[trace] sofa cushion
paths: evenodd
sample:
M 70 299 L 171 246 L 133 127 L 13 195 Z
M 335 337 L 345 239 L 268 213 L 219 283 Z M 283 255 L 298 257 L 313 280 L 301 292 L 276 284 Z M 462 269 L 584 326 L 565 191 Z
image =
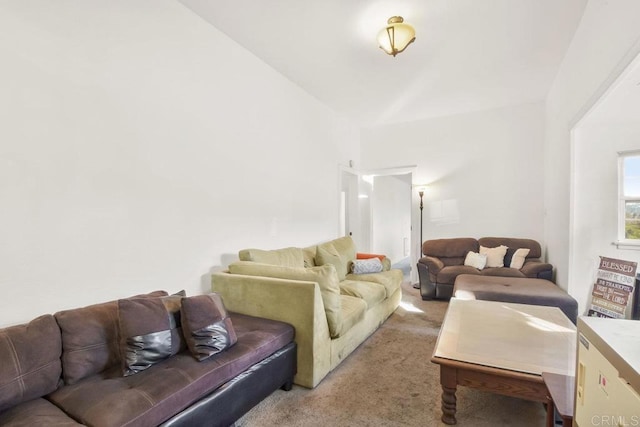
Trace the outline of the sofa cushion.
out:
M 350 262 L 350 273 L 359 275 L 361 274 L 378 273 L 383 271 L 383 266 L 382 262 L 379 258 L 375 257 L 368 259 L 357 259 Z
M 77 422 L 69 417 L 66 413 L 44 398 L 37 398 L 20 404 L 0 413 L 0 425 L 4 427 L 22 427 L 45 426 L 65 427 L 70 426 L 82 426 Z
M 377 283 L 384 286 L 387 298 L 388 298 L 400 289 L 402 284 L 403 276 L 402 270 L 396 269 L 393 269 L 379 273 L 356 275 L 350 274 L 345 278 L 348 280 L 359 280 L 369 282 Z
M 316 266 L 315 259 L 317 249 L 316 245 L 308 247 L 302 248 L 303 258 L 304 267 L 310 268 Z
M 158 425 L 260 361 L 272 354 L 292 341 L 294 336 L 294 328 L 286 323 L 230 313 L 238 339 L 236 345 L 212 358 L 197 362 L 188 351 L 184 351 L 135 375 L 122 377 L 117 369 L 93 376 L 73 385 L 66 386 L 49 395 L 49 399 L 73 417 L 84 424 L 98 427 Z
M 521 278 L 526 276 L 519 270 L 507 267 L 489 267 L 491 268 L 486 268 L 480 271 L 480 275 L 485 276 L 510 277 L 519 277 Z
M 62 335 L 63 352 L 62 356 L 63 372 L 63 377 L 66 384 L 73 384 L 81 379 L 102 371 L 119 363 L 117 301 L 109 302 L 55 313 L 55 317 L 60 327 Z
M 66 384 L 72 384 L 82 379 L 119 364 L 118 306 L 116 301 L 107 302 L 69 310 L 61 311 L 55 314 L 55 318 L 60 328 L 63 348 L 62 359 L 63 378 Z M 131 298 L 167 296 L 167 291 L 155 291 L 148 294 L 135 296 Z
M 478 275 L 482 272 L 473 267 L 461 265 L 455 266 L 447 266 L 441 269 L 437 274 L 436 278 L 436 282 L 442 284 L 449 284 L 453 285 L 457 276 L 460 274 L 473 274 Z
M 319 286 L 329 330 L 331 336 L 336 336 L 341 328 L 341 324 L 340 289 L 337 274 L 333 266 L 329 265 L 307 268 L 291 268 L 251 262 L 246 262 L 240 261 L 229 265 L 229 272 L 232 274 L 237 274 L 253 276 L 260 276 L 313 282 L 318 283 Z
M 491 248 L 480 246 L 480 255 L 486 255 L 487 257 L 486 267 L 504 267 L 504 258 L 506 254 L 508 247 L 503 245 L 497 247 Z
M 120 355 L 122 367 L 122 372 L 124 376 L 132 375 L 142 371 L 161 361 L 174 355 L 186 347 L 181 328 L 181 317 L 180 313 L 182 294 L 156 298 L 137 298 L 118 300 L 118 316 L 120 336 Z
M 476 252 L 469 251 L 467 255 L 464 262 L 464 266 L 470 266 L 480 270 L 484 269 L 487 263 L 487 254 L 480 254 Z
M 375 257 L 375 258 L 379 258 L 381 262 L 383 267 L 383 271 L 387 271 L 391 269 L 391 260 L 384 255 L 380 254 L 376 254 L 364 253 L 357 252 L 359 253 L 356 253 L 356 259 L 369 259 Z
M 367 305 L 365 301 L 360 298 L 346 295 L 341 295 L 341 316 L 343 320 L 340 331 L 337 337 L 343 336 L 355 325 L 362 321 L 363 318 L 367 309 Z
M 241 250 L 239 253 L 239 259 L 242 261 L 249 261 L 286 267 L 305 267 L 304 261 L 304 257 L 302 249 L 293 247 L 272 250 L 248 249 Z
M 342 257 L 348 260 L 356 259 L 356 249 L 355 244 L 351 236 L 345 236 L 333 240 L 329 242 L 337 251 L 340 255 Z
M 355 244 L 349 235 L 341 238 L 337 239 L 318 245 L 316 254 L 315 263 L 319 265 L 331 264 L 335 267 L 340 281 L 345 279 L 346 275 L 349 273 L 348 268 L 350 262 L 356 259 L 356 253 Z
M 204 295 L 193 296 L 182 300 L 181 315 L 183 333 L 189 349 L 191 353 L 197 360 L 201 361 L 223 351 L 237 342 L 237 337 L 230 318 L 219 295 L 215 293 Z
M 510 268 L 521 269 L 524 264 L 526 257 L 531 250 L 527 248 L 520 248 L 515 251 L 510 260 L 509 264 L 504 264 L 509 266 Z
M 340 282 L 340 288 L 341 294 L 359 298 L 365 301 L 368 308 L 374 307 L 386 298 L 386 292 L 384 286 L 377 283 L 355 280 L 344 280 Z
M 449 238 L 445 239 L 438 239 L 428 240 L 423 243 L 423 255 L 441 258 L 461 258 L 461 261 L 457 264 L 461 264 L 469 251 L 478 252 L 479 248 L 478 241 L 474 238 Z
M 542 253 L 540 244 L 536 240 L 523 238 L 492 237 L 485 237 L 478 239 L 479 245 L 487 247 L 496 247 L 502 245 L 506 246 L 514 251 L 519 248 L 526 248 L 530 249 L 530 253 L 527 256 L 528 259 L 537 259 L 541 257 Z
M 357 253 L 356 254 L 356 259 L 361 260 L 369 259 L 373 258 L 377 258 L 382 262 L 386 257 L 386 256 L 382 254 L 378 254 L 366 253 L 359 252 Z
M 344 280 L 348 271 L 348 261 L 343 263 L 343 261 L 338 253 L 333 247 L 329 246 L 318 246 L 315 259 L 316 264 L 321 265 L 329 265 L 333 266 L 337 273 L 339 280 Z
M 22 402 L 37 398 L 55 390 L 58 385 L 62 372 L 60 357 L 62 352 L 62 346 L 59 327 L 52 315 L 43 315 L 26 324 L 9 327 L 0 330 L 0 412 Z

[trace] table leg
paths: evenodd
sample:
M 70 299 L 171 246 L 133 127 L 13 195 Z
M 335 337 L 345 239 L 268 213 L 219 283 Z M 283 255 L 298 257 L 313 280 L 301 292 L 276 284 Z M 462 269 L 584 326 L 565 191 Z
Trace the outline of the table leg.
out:
M 549 427 L 554 427 L 555 423 L 555 406 L 552 400 L 549 398 L 546 404 L 546 426 Z
M 455 416 L 456 410 L 456 388 L 448 388 L 443 385 L 442 388 L 443 389 L 442 396 L 442 422 L 448 425 L 453 425 L 457 423 Z
M 442 416 L 441 418 L 442 422 L 448 425 L 453 425 L 457 423 L 455 416 L 456 410 L 456 403 L 457 399 L 455 394 L 457 387 L 457 379 L 456 370 L 457 369 L 441 365 L 441 371 L 440 376 L 442 388 Z

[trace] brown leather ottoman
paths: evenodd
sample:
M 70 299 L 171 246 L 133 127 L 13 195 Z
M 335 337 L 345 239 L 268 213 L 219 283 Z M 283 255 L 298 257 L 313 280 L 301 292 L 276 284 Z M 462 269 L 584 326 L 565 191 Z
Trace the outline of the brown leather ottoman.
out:
M 463 274 L 456 277 L 452 294 L 454 298 L 485 300 L 557 307 L 561 309 L 568 318 L 575 324 L 577 320 L 578 305 L 576 300 L 552 282 L 544 279 L 489 276 Z

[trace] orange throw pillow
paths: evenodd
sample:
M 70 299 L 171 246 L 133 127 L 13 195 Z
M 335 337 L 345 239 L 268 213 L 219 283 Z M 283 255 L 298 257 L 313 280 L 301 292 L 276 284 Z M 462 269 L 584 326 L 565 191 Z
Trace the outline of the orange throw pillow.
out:
M 377 254 L 361 253 L 357 253 L 356 255 L 356 259 L 365 259 L 378 258 L 382 261 L 387 257 L 384 255 Z

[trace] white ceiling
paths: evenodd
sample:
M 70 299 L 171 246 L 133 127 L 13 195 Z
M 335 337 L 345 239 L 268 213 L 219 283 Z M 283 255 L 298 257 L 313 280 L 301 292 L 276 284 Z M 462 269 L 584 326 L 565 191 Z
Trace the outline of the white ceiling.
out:
M 334 110 L 363 125 L 408 121 L 535 101 L 545 98 L 582 15 L 587 0 L 270 0 L 179 0 L 186 6 L 285 76 Z M 394 59 L 377 47 L 376 36 L 389 17 L 398 14 L 416 28 L 416 41 Z
M 632 62 L 622 73 L 586 115 L 580 125 L 589 124 L 605 125 L 620 124 L 635 124 L 640 123 L 640 56 L 638 56 Z

